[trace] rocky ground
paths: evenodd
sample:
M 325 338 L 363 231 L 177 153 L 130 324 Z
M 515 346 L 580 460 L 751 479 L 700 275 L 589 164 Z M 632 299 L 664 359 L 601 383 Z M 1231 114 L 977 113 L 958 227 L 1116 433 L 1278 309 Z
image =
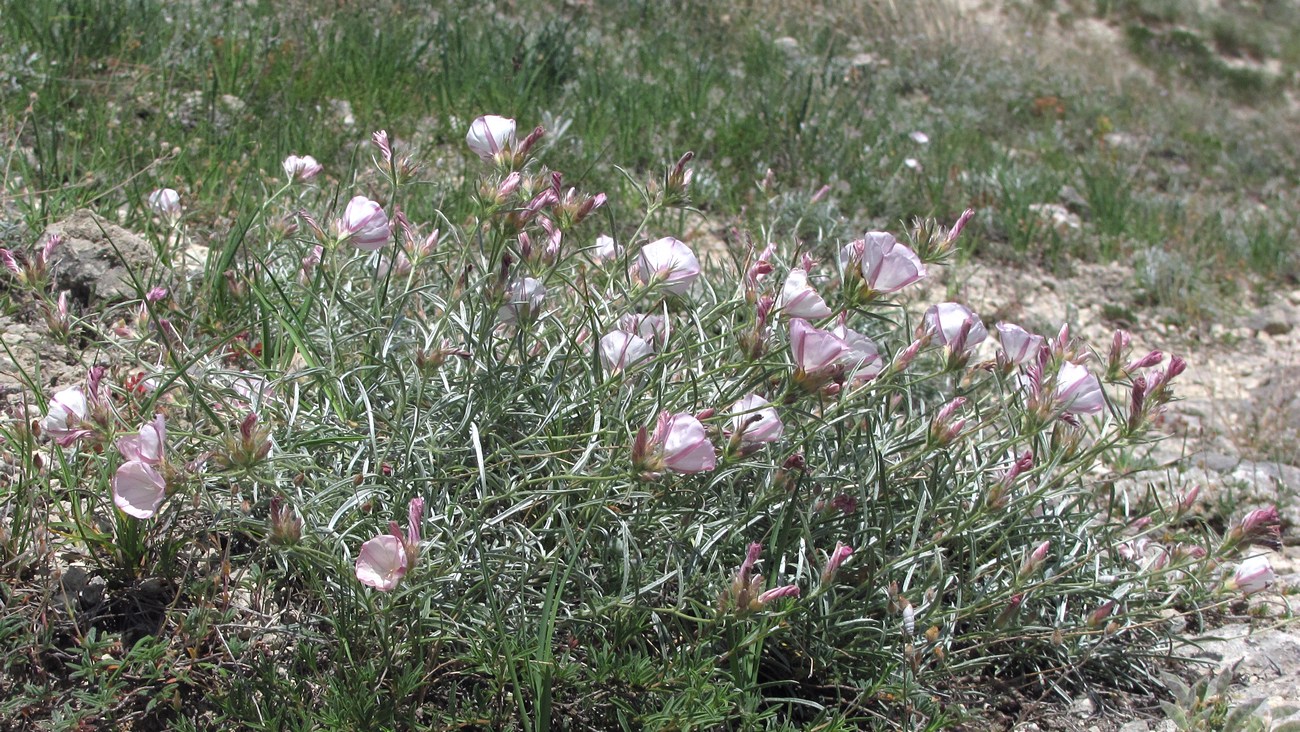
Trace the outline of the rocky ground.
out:
M 1168 312 L 1115 306 L 1131 301 L 1131 272 L 1122 265 L 1076 265 L 1071 277 L 1057 277 L 1040 270 L 971 264 L 951 270 L 930 288 L 940 295 L 946 289 L 968 303 L 988 321 L 1006 320 L 1051 333 L 1064 321 L 1096 348 L 1104 348 L 1118 326 L 1131 331 L 1136 350 L 1155 349 L 1185 357 L 1190 367 L 1177 383 L 1181 400 L 1172 406 L 1164 422 L 1170 438 L 1153 446 L 1147 455 L 1134 456 L 1134 467 L 1114 476 L 1117 486 L 1138 500 L 1151 489 L 1170 497 L 1200 485 L 1198 510 L 1214 525 L 1224 525 L 1253 508 L 1275 503 L 1283 519 L 1284 550 L 1270 557 L 1279 577 L 1278 591 L 1192 640 L 1181 654 L 1205 662 L 1204 675 L 1235 667 L 1234 683 L 1228 691 L 1233 702 L 1264 698 L 1275 712 L 1273 724 L 1290 717 L 1285 706 L 1300 704 L 1300 624 L 1294 621 L 1300 578 L 1300 355 L 1300 288 L 1276 293 L 1262 303 L 1244 305 L 1238 314 L 1225 313 L 1220 322 L 1172 326 Z M 1118 700 L 1109 705 L 1083 697 L 1069 707 L 1038 711 L 1032 721 L 1021 721 L 1015 729 L 1121 730 L 1128 732 L 1176 728 L 1149 700 Z

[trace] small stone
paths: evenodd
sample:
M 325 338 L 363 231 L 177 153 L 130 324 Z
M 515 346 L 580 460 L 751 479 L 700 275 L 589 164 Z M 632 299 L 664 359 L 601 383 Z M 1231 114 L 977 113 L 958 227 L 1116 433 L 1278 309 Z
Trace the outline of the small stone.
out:
M 1070 713 L 1080 717 L 1088 717 L 1095 713 L 1095 705 L 1091 698 L 1085 695 L 1078 697 L 1071 702 L 1070 709 Z
M 1139 720 L 1135 720 L 1122 725 L 1117 732 L 1149 732 L 1149 726 L 1145 721 Z

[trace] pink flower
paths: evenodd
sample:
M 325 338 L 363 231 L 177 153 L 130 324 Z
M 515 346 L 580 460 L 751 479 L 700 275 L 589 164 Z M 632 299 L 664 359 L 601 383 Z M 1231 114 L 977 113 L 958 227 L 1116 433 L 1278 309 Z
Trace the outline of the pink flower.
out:
M 669 322 L 666 316 L 651 314 L 628 314 L 619 319 L 619 328 L 644 340 L 655 349 L 661 349 L 666 345 L 670 332 Z
M 776 411 L 765 398 L 751 393 L 738 401 L 732 407 L 731 428 L 734 440 L 738 440 L 742 448 L 753 448 L 764 444 L 778 441 L 783 436 L 783 425 Z
M 683 294 L 701 273 L 700 265 L 694 253 L 683 242 L 671 237 L 665 237 L 645 245 L 640 251 L 635 265 L 640 282 L 648 287 L 660 283 L 665 291 L 676 294 Z
M 1064 413 L 1073 415 L 1098 413 L 1103 409 L 1105 402 L 1103 390 L 1097 377 L 1089 373 L 1085 366 L 1066 361 L 1061 366 L 1057 375 L 1055 397 L 1058 408 Z
M 507 324 L 515 324 L 521 321 L 530 321 L 539 314 L 547 292 L 541 282 L 533 278 L 526 277 L 512 284 L 507 295 L 507 301 L 498 310 L 498 320 Z
M 385 592 L 395 589 L 407 572 L 414 567 L 418 560 L 421 540 L 420 527 L 423 517 L 425 503 L 423 498 L 419 497 L 410 500 L 406 536 L 401 535 L 397 522 L 390 522 L 390 533 L 380 535 L 363 543 L 356 564 L 355 575 L 362 584 Z
M 987 338 L 987 331 L 981 320 L 966 306 L 953 302 L 945 302 L 930 307 L 924 315 L 924 326 L 933 338 L 956 353 L 963 354 L 970 352 Z
M 1041 336 L 1030 333 L 1018 325 L 1000 322 L 996 325 L 999 341 L 1006 358 L 1012 364 L 1023 364 L 1036 356 L 1045 343 L 1045 339 Z
M 395 589 L 407 572 L 408 560 L 404 544 L 401 538 L 388 534 L 382 534 L 363 543 L 356 564 L 355 574 L 358 580 L 364 585 L 386 592 Z
M 491 162 L 500 154 L 515 146 L 516 120 L 495 115 L 487 115 L 479 117 L 472 122 L 466 137 L 466 141 L 471 150 L 486 162 Z
M 1245 559 L 1238 567 L 1229 583 L 1230 587 L 1240 591 L 1247 596 L 1257 593 L 1269 588 L 1276 580 L 1276 576 L 1268 558 L 1262 554 Z
M 849 351 L 849 346 L 839 337 L 830 332 L 816 328 L 801 318 L 793 318 L 790 323 L 790 340 L 792 355 L 797 369 L 811 376 L 826 375 Z
M 157 465 L 161 463 L 164 455 L 166 431 L 164 415 L 158 413 L 152 421 L 142 426 L 138 434 L 120 437 L 117 442 L 117 446 L 120 452 L 126 460 L 143 462 L 149 465 Z
M 874 378 L 883 370 L 884 364 L 876 344 L 866 336 L 846 326 L 846 314 L 842 314 L 838 323 L 830 332 L 844 343 L 847 349 L 838 362 L 844 367 L 846 376 L 850 382 L 865 382 Z
M 375 251 L 383 247 L 391 238 L 391 227 L 387 216 L 380 205 L 364 196 L 355 196 L 346 207 L 343 216 L 335 221 L 335 228 L 340 241 L 349 241 L 362 250 Z
M 79 423 L 84 422 L 88 415 L 88 406 L 86 397 L 81 387 L 70 387 L 55 394 L 49 404 L 48 413 L 41 423 L 42 430 L 62 444 L 62 438 L 74 439 L 85 431 L 78 428 Z
M 599 350 L 602 363 L 607 371 L 611 373 L 616 373 L 627 370 L 638 362 L 652 355 L 654 350 L 643 338 L 626 332 L 622 330 L 615 330 L 603 336 L 600 340 Z
M 861 267 L 864 279 L 871 290 L 881 293 L 890 293 L 895 292 L 923 278 L 927 275 L 925 266 L 911 249 L 900 243 L 888 232 L 869 232 L 865 236 Z
M 622 253 L 622 248 L 618 246 L 613 237 L 603 234 L 596 238 L 594 249 L 592 251 L 593 260 L 598 264 L 614 260 L 620 257 Z
M 674 472 L 689 474 L 713 470 L 716 466 L 716 452 L 708 437 L 705 428 L 695 416 L 686 413 L 670 414 L 665 411 L 660 416 L 650 440 L 651 449 L 657 456 L 651 462 Z
M 323 167 L 310 155 L 304 156 L 290 155 L 283 161 L 282 166 L 290 181 L 303 182 L 310 180 L 323 171 Z
M 179 194 L 173 188 L 156 189 L 148 195 L 148 205 L 153 211 L 165 220 L 174 225 L 182 216 Z
M 137 460 L 131 460 L 122 464 L 118 469 L 112 481 L 112 490 L 116 506 L 128 515 L 138 519 L 147 519 L 153 516 L 166 495 L 166 486 L 162 475 L 150 464 Z
M 806 271 L 800 268 L 790 269 L 777 302 L 777 307 L 781 309 L 782 314 L 789 317 L 808 318 L 827 318 L 832 312 L 823 299 L 809 284 Z

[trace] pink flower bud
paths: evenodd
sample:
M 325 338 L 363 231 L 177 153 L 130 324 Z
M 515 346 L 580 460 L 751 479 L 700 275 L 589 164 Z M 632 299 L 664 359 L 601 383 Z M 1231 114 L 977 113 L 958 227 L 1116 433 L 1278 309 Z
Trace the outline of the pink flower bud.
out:
M 153 466 L 139 460 L 132 460 L 122 464 L 118 469 L 112 481 L 112 489 L 115 505 L 128 515 L 138 519 L 148 519 L 154 515 L 166 495 L 166 486 L 163 477 Z
M 1176 513 L 1181 514 L 1188 512 L 1195 506 L 1201 487 L 1202 486 L 1195 486 L 1180 498 L 1177 504 Z
M 408 569 L 414 567 L 418 559 L 421 539 L 421 532 L 420 528 L 424 517 L 425 501 L 421 496 L 411 499 L 408 509 L 408 524 L 407 531 L 404 541 L 404 546 L 407 556 Z
M 295 508 L 278 495 L 270 500 L 269 515 L 271 540 L 277 544 L 288 545 L 296 544 L 301 538 L 303 526 L 303 519 Z
M 299 282 L 301 286 L 306 287 L 310 284 L 312 273 L 316 265 L 321 262 L 323 253 L 323 246 L 319 245 L 315 245 L 307 256 L 302 259 L 299 274 Z
M 938 445 L 946 445 L 956 439 L 965 423 L 964 419 L 953 420 L 955 413 L 967 402 L 965 397 L 956 397 L 946 404 L 936 415 L 931 423 L 929 434 L 932 443 Z
M 1117 603 L 1113 600 L 1109 600 L 1087 615 L 1086 624 L 1090 627 L 1098 627 L 1112 614 L 1116 607 Z
M 505 177 L 498 185 L 495 191 L 495 203 L 498 205 L 504 204 L 520 187 L 522 183 L 522 174 L 515 170 Z
M 840 567 L 852 554 L 854 550 L 851 546 L 837 541 L 835 548 L 828 557 L 827 563 L 822 573 L 821 578 L 823 584 L 828 584 L 833 580 Z
M 1050 548 L 1050 541 L 1044 541 L 1035 548 L 1033 552 L 1025 559 L 1018 573 L 1018 577 L 1022 579 L 1029 577 L 1032 574 L 1044 563 L 1048 555 Z
M 1157 365 L 1163 360 L 1164 354 L 1158 350 L 1152 350 L 1141 358 L 1135 359 L 1124 366 L 1124 371 L 1131 373 L 1140 369 Z
M 951 250 L 955 245 L 956 241 L 976 212 L 969 208 L 964 210 L 947 234 L 946 241 L 944 245 L 945 250 Z
M 0 248 L 0 263 L 22 282 L 26 282 L 27 280 L 25 271 L 17 261 L 12 250 Z
M 759 610 L 771 602 L 780 599 L 791 597 L 799 597 L 801 593 L 800 589 L 797 585 L 791 584 L 790 585 L 780 586 L 766 591 L 758 595 L 753 602 L 752 609 L 755 604 Z
M 1252 510 L 1229 532 L 1229 540 L 1235 543 L 1253 544 L 1279 550 L 1281 549 L 1280 529 L 1281 529 L 1280 517 L 1275 506 L 1268 506 L 1263 508 Z

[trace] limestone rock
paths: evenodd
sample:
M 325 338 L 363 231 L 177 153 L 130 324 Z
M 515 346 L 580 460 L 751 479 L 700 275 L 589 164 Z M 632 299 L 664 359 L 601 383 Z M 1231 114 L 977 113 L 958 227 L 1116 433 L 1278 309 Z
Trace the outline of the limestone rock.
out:
M 120 301 L 139 297 L 141 292 L 159 283 L 150 278 L 150 271 L 156 261 L 155 249 L 142 237 L 106 220 L 89 210 L 81 209 L 62 221 L 50 225 L 44 234 L 62 236 L 64 241 L 54 252 L 51 270 L 56 290 L 70 290 L 73 298 L 84 304 Z

